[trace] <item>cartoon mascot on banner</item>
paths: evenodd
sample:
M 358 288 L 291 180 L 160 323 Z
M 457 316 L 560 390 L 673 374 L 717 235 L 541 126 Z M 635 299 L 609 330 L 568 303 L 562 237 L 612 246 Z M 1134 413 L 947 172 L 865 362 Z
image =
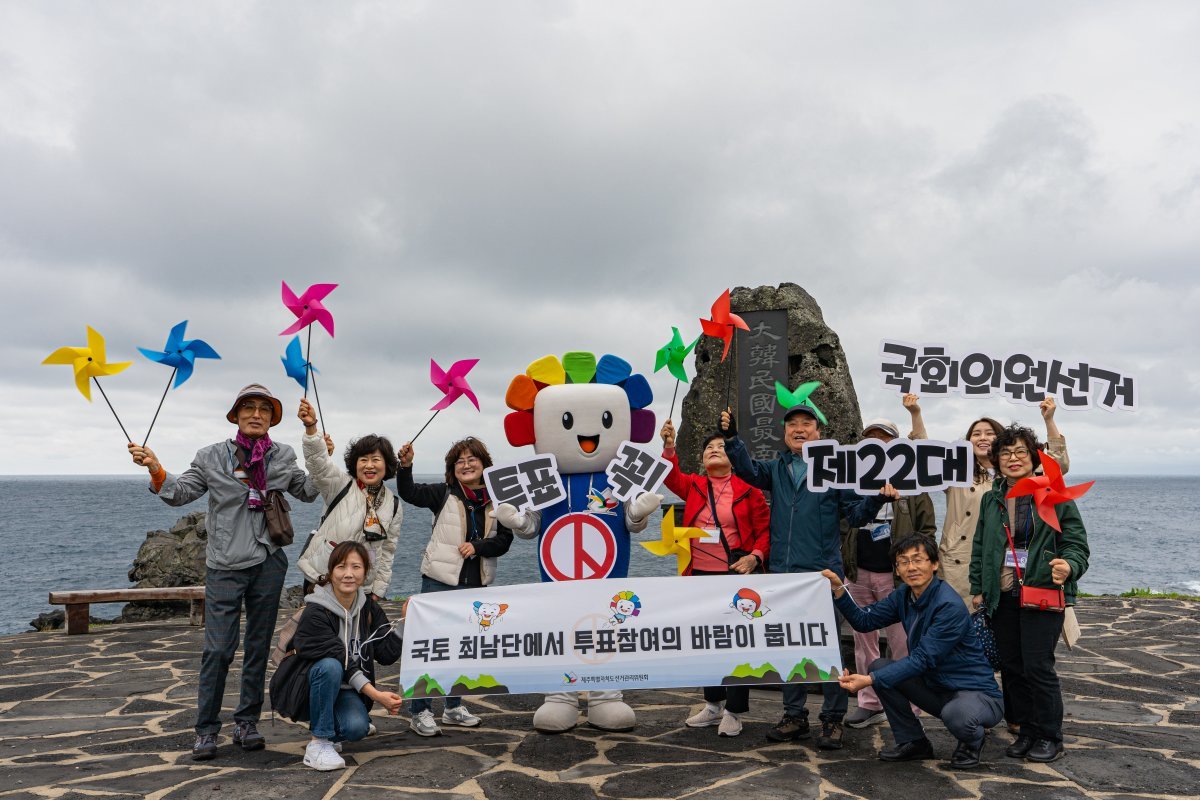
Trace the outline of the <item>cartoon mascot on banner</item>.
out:
M 522 538 L 538 538 L 542 581 L 574 579 L 550 563 L 541 545 L 547 530 L 577 520 L 615 541 L 615 558 L 607 560 L 591 578 L 627 578 L 630 550 L 630 534 L 644 530 L 650 515 L 662 504 L 660 494 L 642 493 L 625 504 L 613 498 L 605 471 L 624 441 L 650 442 L 655 432 L 655 415 L 646 409 L 653 397 L 645 376 L 633 373 L 628 362 L 607 354 L 597 361 L 592 353 L 571 352 L 561 360 L 549 355 L 531 364 L 525 374 L 514 377 L 505 399 L 512 412 L 504 419 L 508 442 L 514 446 L 533 445 L 537 454 L 554 454 L 566 489 L 566 499 L 539 511 L 520 512 L 511 504 L 499 504 L 496 509 L 497 520 Z M 624 702 L 620 691 L 586 692 L 588 724 L 607 731 L 628 731 L 636 725 L 635 711 Z M 532 720 L 534 729 L 543 733 L 559 733 L 572 729 L 579 720 L 579 694 L 567 693 L 548 694 Z

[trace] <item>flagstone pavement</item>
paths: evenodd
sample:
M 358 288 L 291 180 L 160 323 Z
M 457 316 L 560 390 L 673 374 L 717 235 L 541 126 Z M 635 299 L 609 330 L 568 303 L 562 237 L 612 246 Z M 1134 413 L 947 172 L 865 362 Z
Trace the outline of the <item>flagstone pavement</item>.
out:
M 485 719 L 475 730 L 451 729 L 429 740 L 407 731 L 407 717 L 374 716 L 378 734 L 344 748 L 348 769 L 320 774 L 300 764 L 308 733 L 304 727 L 266 716 L 260 728 L 270 741 L 266 750 L 244 754 L 223 735 L 217 759 L 200 765 L 189 760 L 201 631 L 182 622 L 100 626 L 84 637 L 57 632 L 0 636 L 0 800 L 32 798 L 333 798 L 457 800 L 464 798 L 696 798 L 700 800 L 767 798 L 1004 798 L 1011 800 L 1094 798 L 1195 798 L 1200 788 L 1200 606 L 1182 601 L 1088 598 L 1079 608 L 1083 637 L 1074 651 L 1058 653 L 1066 707 L 1066 758 L 1046 766 L 1005 758 L 1009 736 L 1000 730 L 989 736 L 980 770 L 953 773 L 936 762 L 885 765 L 874 756 L 888 734 L 886 725 L 847 731 L 843 751 L 816 751 L 812 740 L 772 745 L 763 735 L 780 714 L 779 694 L 755 689 L 743 735 L 718 739 L 715 728 L 687 729 L 682 720 L 701 703 L 697 690 L 646 690 L 626 693 L 640 721 L 632 734 L 609 734 L 583 726 L 563 736 L 540 736 L 529 728 L 537 696 L 519 695 L 471 699 L 469 707 Z M 936 720 L 925 723 L 939 756 L 949 757 L 954 742 Z M 382 670 L 381 681 L 393 681 L 396 668 Z M 227 686 L 237 691 L 236 671 Z

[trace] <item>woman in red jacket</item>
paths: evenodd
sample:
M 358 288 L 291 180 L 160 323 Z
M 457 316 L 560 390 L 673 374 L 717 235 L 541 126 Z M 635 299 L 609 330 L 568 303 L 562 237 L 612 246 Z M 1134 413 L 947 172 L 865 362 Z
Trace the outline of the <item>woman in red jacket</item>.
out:
M 673 464 L 666 481 L 667 488 L 684 500 L 683 526 L 707 529 L 711 535 L 705 539 L 693 539 L 691 546 L 691 562 L 685 575 L 747 574 L 764 571 L 769 547 L 769 509 L 762 492 L 733 475 L 731 465 L 724 451 L 724 435 L 715 432 L 704 441 L 702 449 L 703 475 L 686 473 L 680 468 L 675 450 L 675 431 L 672 421 L 668 419 L 659 432 L 664 444 L 663 456 Z M 705 708 L 685 721 L 689 727 L 719 726 L 718 735 L 730 737 L 739 735 L 743 727 L 739 717 L 748 711 L 749 686 L 718 686 L 704 688 Z

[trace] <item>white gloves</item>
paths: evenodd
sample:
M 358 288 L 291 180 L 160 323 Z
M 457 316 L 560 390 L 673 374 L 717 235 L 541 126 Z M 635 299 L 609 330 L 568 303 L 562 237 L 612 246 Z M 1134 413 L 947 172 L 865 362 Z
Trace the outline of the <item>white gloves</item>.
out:
M 659 508 L 664 498 L 661 494 L 644 493 L 626 503 L 626 521 L 631 525 L 644 525 L 649 515 Z
M 508 503 L 500 503 L 495 508 L 495 517 L 498 522 L 518 536 L 525 539 L 531 539 L 537 535 L 540 522 L 540 514 L 536 512 L 527 513 L 518 511 L 515 506 Z

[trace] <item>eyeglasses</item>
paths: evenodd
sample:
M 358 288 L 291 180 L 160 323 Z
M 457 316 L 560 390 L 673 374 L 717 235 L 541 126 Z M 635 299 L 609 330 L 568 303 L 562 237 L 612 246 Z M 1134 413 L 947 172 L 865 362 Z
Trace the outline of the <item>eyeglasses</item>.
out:
M 273 405 L 253 403 L 244 403 L 240 408 L 240 410 L 247 411 L 253 414 L 272 415 L 274 411 Z
M 1030 456 L 1030 450 L 1023 448 L 1020 448 L 1012 450 L 1001 450 L 998 457 L 1002 460 L 1022 460 Z
M 477 457 L 471 456 L 472 457 L 462 458 L 454 462 L 455 467 L 465 467 L 482 463 Z
M 931 563 L 927 557 L 923 556 L 911 559 L 897 559 L 896 564 L 897 568 L 906 568 L 910 566 L 921 566 L 928 563 Z

